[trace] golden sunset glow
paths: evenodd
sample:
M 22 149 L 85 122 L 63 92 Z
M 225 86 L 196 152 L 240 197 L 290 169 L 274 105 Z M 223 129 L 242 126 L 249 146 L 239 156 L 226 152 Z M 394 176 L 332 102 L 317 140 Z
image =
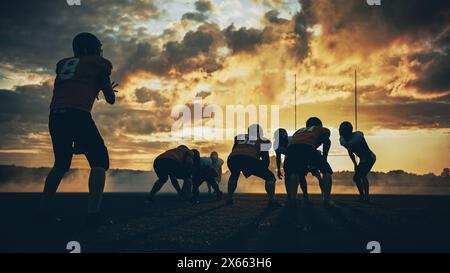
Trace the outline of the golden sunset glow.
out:
M 383 3 L 383 7 L 371 7 L 363 1 L 237 1 L 211 1 L 211 11 L 196 11 L 193 0 L 185 4 L 168 1 L 137 1 L 133 8 L 113 0 L 108 9 L 123 10 L 136 16 L 119 15 L 123 22 L 108 26 L 112 18 L 95 16 L 102 9 L 102 5 L 81 7 L 92 12 L 80 18 L 67 10 L 51 8 L 41 13 L 52 12 L 63 21 L 76 19 L 80 26 L 65 30 L 59 44 L 27 49 L 36 50 L 33 54 L 15 58 L 15 51 L 9 47 L 0 61 L 0 84 L 4 94 L 22 96 L 12 102 L 31 107 L 17 112 L 9 106 L 2 109 L 2 126 L 6 136 L 0 148 L 0 163 L 33 166 L 51 166 L 53 158 L 46 126 L 46 112 L 51 95 L 54 64 L 71 52 L 70 40 L 83 26 L 102 38 L 104 55 L 114 63 L 112 78 L 120 83 L 118 104 L 110 107 L 102 100 L 96 102 L 93 114 L 109 149 L 112 168 L 149 170 L 156 155 L 182 142 L 206 154 L 215 149 L 224 160 L 230 152 L 233 139 L 213 140 L 214 118 L 194 119 L 195 133 L 203 132 L 207 139 L 176 138 L 171 132 L 175 119 L 170 115 L 176 105 L 193 106 L 195 98 L 202 98 L 203 106 L 216 105 L 225 112 L 228 105 L 279 105 L 279 127 L 294 132 L 294 74 L 297 78 L 297 127 L 302 127 L 309 116 L 318 116 L 332 131 L 332 146 L 330 162 L 335 170 L 349 170 L 353 165 L 339 144 L 337 128 L 343 120 L 354 121 L 354 107 L 355 69 L 358 76 L 358 129 L 364 132 L 378 159 L 374 171 L 402 170 L 418 173 L 439 172 L 450 165 L 450 87 L 448 77 L 450 45 L 449 11 L 437 8 L 421 23 L 401 5 L 414 5 L 420 10 L 420 1 Z M 83 157 L 76 156 L 72 167 L 88 167 Z M 89 26 L 94 21 L 105 26 L 96 30 Z M 266 128 L 266 136 L 271 138 L 275 128 Z M 6 130 L 13 124 L 20 124 L 20 130 Z M 35 57 L 44 49 L 48 58 Z M 227 131 L 224 118 L 220 130 Z

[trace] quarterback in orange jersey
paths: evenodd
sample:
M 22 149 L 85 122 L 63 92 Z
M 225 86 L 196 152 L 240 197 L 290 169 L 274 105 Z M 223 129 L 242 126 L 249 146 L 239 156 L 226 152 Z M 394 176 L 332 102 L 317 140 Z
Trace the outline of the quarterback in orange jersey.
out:
M 153 201 L 154 196 L 156 195 L 169 178 L 176 191 L 183 200 L 189 200 L 189 196 L 191 191 L 193 166 L 194 164 L 194 152 L 184 145 L 181 145 L 173 149 L 168 150 L 155 158 L 153 165 L 154 171 L 158 178 L 151 189 L 150 194 L 147 198 L 149 201 Z M 180 188 L 177 178 L 185 180 L 182 188 Z
M 330 199 L 332 182 L 332 170 L 327 160 L 328 153 L 331 145 L 330 136 L 330 130 L 322 126 L 322 121 L 316 117 L 310 117 L 306 123 L 306 127 L 295 132 L 289 142 L 286 154 L 284 165 L 288 191 L 288 202 L 295 202 L 298 185 L 295 175 L 300 179 L 300 183 L 305 185 L 304 192 L 307 197 L 305 176 L 308 172 L 308 166 L 315 166 L 322 174 L 322 179 L 319 181 L 323 196 L 325 205 L 334 205 L 333 201 Z M 323 156 L 317 149 L 323 145 Z
M 92 117 L 90 112 L 99 92 L 102 91 L 106 100 L 110 105 L 115 103 L 115 88 L 117 84 L 109 82 L 112 68 L 111 62 L 102 57 L 102 44 L 97 37 L 89 33 L 79 33 L 73 40 L 72 44 L 74 56 L 60 60 L 57 64 L 52 101 L 50 105 L 49 127 L 54 153 L 54 165 L 46 179 L 41 204 L 40 219 L 46 222 L 60 220 L 50 214 L 50 203 L 64 175 L 70 168 L 74 147 L 78 147 L 80 153 L 85 154 L 91 168 L 89 179 L 89 198 L 87 222 L 88 226 L 97 226 L 109 223 L 100 215 L 100 207 L 105 181 L 105 173 L 109 166 L 109 160 L 108 151 Z
M 247 177 L 254 175 L 265 180 L 265 188 L 268 196 L 269 206 L 279 206 L 274 200 L 276 179 L 274 174 L 269 169 L 270 160 L 268 151 L 271 149 L 271 142 L 263 137 L 263 131 L 260 125 L 255 124 L 248 127 L 248 134 L 239 135 L 235 137 L 233 147 L 227 161 L 228 167 L 231 173 L 228 183 L 228 196 L 227 203 L 231 205 L 233 201 L 232 197 L 236 189 L 238 180 L 241 172 Z

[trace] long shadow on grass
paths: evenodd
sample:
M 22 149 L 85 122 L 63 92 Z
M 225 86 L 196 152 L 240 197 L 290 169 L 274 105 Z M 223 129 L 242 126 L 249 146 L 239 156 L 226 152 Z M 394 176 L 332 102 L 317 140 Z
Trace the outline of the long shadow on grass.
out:
M 337 206 L 328 206 L 323 208 L 325 209 L 325 210 L 328 214 L 333 220 L 334 221 L 344 228 L 345 231 L 348 231 L 354 234 L 359 234 L 362 230 L 350 220 L 347 213 L 341 207 Z
M 255 218 L 251 223 L 245 226 L 237 232 L 228 238 L 226 240 L 216 244 L 212 249 L 220 251 L 230 252 L 237 251 L 250 251 L 247 249 L 245 249 L 246 243 L 251 236 L 257 231 L 259 225 L 271 214 L 277 210 L 277 208 L 269 207 L 265 207 L 263 211 L 258 215 Z
M 110 242 L 99 243 L 101 249 L 107 249 L 109 251 L 118 247 L 122 249 L 126 249 L 133 241 L 137 240 L 144 234 L 150 234 L 153 236 L 163 231 L 166 231 L 170 229 L 175 228 L 188 222 L 193 220 L 195 218 L 205 215 L 209 214 L 214 211 L 227 206 L 224 204 L 217 206 L 192 214 L 191 215 L 170 221 L 169 222 L 158 226 L 154 228 L 146 229 L 142 229 L 142 232 L 128 236 L 124 236 L 127 238 L 121 238 L 121 239 Z M 90 234 L 91 238 L 96 236 L 94 234 Z M 97 249 L 99 247 L 93 247 Z M 114 230 L 111 231 L 114 232 Z
M 299 240 L 302 235 L 303 230 L 309 229 L 309 224 L 305 223 L 304 219 L 301 217 L 299 208 L 285 207 L 281 211 L 276 217 L 268 228 L 265 234 L 263 229 L 260 235 L 261 235 L 261 239 L 258 248 L 264 251 L 277 252 L 297 252 L 304 248 Z
M 343 202 L 337 201 L 335 202 L 340 206 L 345 208 L 353 213 L 353 214 L 361 219 L 368 224 L 371 228 L 372 229 L 376 230 L 381 233 L 385 230 L 387 229 L 388 225 L 385 223 L 381 223 L 379 219 L 373 215 L 371 215 L 362 209 L 357 207 L 356 205 L 351 205 Z

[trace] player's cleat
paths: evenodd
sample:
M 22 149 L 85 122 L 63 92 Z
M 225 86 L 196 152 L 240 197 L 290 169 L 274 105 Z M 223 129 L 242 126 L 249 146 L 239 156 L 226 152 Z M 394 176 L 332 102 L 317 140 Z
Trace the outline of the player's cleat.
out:
M 53 214 L 46 212 L 39 212 L 36 216 L 36 221 L 40 224 L 48 225 L 51 224 L 57 224 L 63 221 L 62 220 L 62 219 L 53 215 Z
M 113 221 L 109 219 L 104 218 L 104 217 L 102 214 L 98 213 L 88 213 L 86 220 L 86 226 L 90 228 L 97 228 L 103 226 L 109 226 L 113 224 Z

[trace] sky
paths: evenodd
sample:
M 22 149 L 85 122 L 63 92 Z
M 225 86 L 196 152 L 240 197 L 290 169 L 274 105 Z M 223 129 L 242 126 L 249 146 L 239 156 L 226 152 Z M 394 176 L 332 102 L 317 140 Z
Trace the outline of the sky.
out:
M 70 6 L 64 1 L 29 1 L 6 1 L 0 11 L 0 164 L 13 164 L 23 166 L 51 166 L 53 157 L 48 130 L 48 115 L 57 61 L 72 55 L 71 40 L 79 32 L 91 32 L 98 36 L 103 43 L 104 57 L 113 62 L 112 80 L 120 83 L 117 103 L 111 107 L 102 99 L 96 102 L 92 113 L 109 149 L 112 168 L 151 170 L 154 157 L 163 151 L 183 143 L 206 155 L 215 149 L 223 159 L 228 156 L 233 141 L 229 138 L 215 140 L 206 132 L 204 139 L 181 138 L 171 131 L 178 118 L 171 116 L 173 109 L 181 104 L 194 109 L 195 98 L 202 97 L 203 108 L 214 105 L 225 111 L 228 105 L 275 105 L 279 107 L 279 126 L 294 132 L 294 81 L 297 74 L 297 127 L 301 127 L 309 116 L 318 116 L 332 131 L 332 146 L 330 162 L 334 170 L 350 170 L 352 165 L 339 143 L 336 129 L 343 120 L 354 120 L 354 70 L 358 72 L 358 129 L 364 132 L 370 146 L 377 156 L 376 171 L 403 170 L 420 174 L 432 172 L 439 174 L 443 168 L 450 166 L 450 1 L 397 0 L 383 1 L 381 6 L 368 6 L 365 0 L 303 0 L 297 1 L 263 0 L 186 1 L 114 0 L 81 1 L 81 6 Z M 214 124 L 214 118 L 203 117 L 192 121 L 193 126 L 208 131 Z M 75 156 L 72 167 L 88 167 L 83 157 Z M 275 126 L 269 125 L 266 132 L 270 138 Z M 220 130 L 231 130 L 224 124 Z

